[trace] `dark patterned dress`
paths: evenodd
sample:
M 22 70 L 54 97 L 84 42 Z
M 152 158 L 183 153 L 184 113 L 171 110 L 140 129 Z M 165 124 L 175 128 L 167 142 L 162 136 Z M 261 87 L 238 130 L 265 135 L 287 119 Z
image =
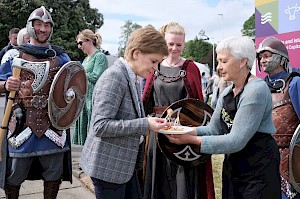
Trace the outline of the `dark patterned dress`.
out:
M 144 199 L 198 199 L 214 198 L 214 194 L 207 194 L 205 179 L 206 166 L 205 163 L 195 167 L 184 167 L 169 160 L 161 151 L 157 143 L 155 133 L 149 133 L 149 140 L 148 149 L 146 153 L 147 158 L 145 172 Z M 160 75 L 154 80 L 152 97 L 154 102 L 154 107 L 166 107 L 175 102 L 181 99 L 188 98 L 183 79 L 179 77 L 182 66 L 176 67 L 168 67 L 161 65 L 159 66 Z M 201 80 L 199 80 L 199 85 L 201 88 Z M 157 112 L 156 116 L 161 116 Z

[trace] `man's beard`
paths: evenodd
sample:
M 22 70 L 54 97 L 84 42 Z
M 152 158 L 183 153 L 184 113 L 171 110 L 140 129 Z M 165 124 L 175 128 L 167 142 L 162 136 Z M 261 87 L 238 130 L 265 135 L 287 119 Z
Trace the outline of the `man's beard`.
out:
M 36 38 L 38 39 L 36 39 L 39 43 L 43 44 L 47 43 L 50 37 L 50 34 L 46 39 L 42 40 L 39 38 L 39 34 L 37 34 L 37 30 L 36 32 L 35 35 L 36 33 Z M 38 33 L 43 34 L 45 34 L 45 32 L 41 32 L 39 31 Z
M 272 60 L 267 63 L 265 68 L 264 71 L 264 72 L 268 73 L 268 74 L 274 70 L 278 67 L 280 66 L 281 55 L 273 54 L 272 56 Z
M 43 40 L 40 40 L 37 36 L 37 41 L 42 44 L 43 44 L 47 43 L 49 36 L 47 39 Z

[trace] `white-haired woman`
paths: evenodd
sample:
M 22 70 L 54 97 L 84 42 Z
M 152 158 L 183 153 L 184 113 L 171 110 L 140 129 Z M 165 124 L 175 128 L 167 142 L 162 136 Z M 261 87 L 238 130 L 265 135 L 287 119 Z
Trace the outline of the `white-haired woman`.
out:
M 272 104 L 271 93 L 266 91 L 269 89 L 263 80 L 251 75 L 250 71 L 256 55 L 253 41 L 248 37 L 234 37 L 223 40 L 216 48 L 218 64 L 217 68 L 225 81 L 232 81 L 233 83 L 222 92 L 218 100 L 217 105 L 210 122 L 207 126 L 202 126 L 194 128 L 193 132 L 183 135 L 168 135 L 169 140 L 174 143 L 179 144 L 187 143 L 199 145 L 201 153 L 216 154 L 225 154 L 225 159 L 223 165 L 223 184 L 222 199 L 242 199 L 246 198 L 267 199 L 281 199 L 279 165 L 280 157 L 278 147 L 272 135 L 276 132 L 272 119 Z

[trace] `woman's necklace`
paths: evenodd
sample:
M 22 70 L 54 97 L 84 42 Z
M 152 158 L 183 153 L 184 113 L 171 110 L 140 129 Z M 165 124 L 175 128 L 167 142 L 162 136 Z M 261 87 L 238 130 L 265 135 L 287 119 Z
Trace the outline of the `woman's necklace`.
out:
M 180 62 L 182 58 L 180 58 L 178 62 L 174 64 L 170 64 L 167 60 L 166 58 L 165 60 L 168 65 L 168 66 L 172 67 L 177 65 L 179 62 L 180 64 Z

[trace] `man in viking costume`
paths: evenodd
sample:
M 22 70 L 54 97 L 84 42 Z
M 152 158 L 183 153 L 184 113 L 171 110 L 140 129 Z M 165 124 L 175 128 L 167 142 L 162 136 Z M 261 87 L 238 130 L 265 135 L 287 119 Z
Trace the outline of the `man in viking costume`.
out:
M 43 5 L 33 11 L 28 18 L 26 27 L 30 37 L 30 43 L 17 47 L 19 54 L 19 58 L 13 58 L 0 67 L 0 87 L 2 92 L 16 91 L 15 97 L 12 99 L 8 96 L 8 101 L 13 100 L 12 108 L 8 125 L 8 134 L 2 146 L 1 177 L 0 186 L 5 190 L 6 198 L 15 199 L 19 197 L 19 190 L 22 183 L 26 180 L 35 180 L 42 179 L 44 182 L 44 198 L 51 199 L 56 198 L 62 180 L 68 181 L 72 182 L 71 166 L 70 139 L 70 133 L 69 128 L 61 130 L 58 125 L 54 125 L 53 119 L 50 113 L 52 110 L 50 104 L 56 99 L 50 99 L 52 86 L 58 73 L 63 66 L 69 64 L 70 58 L 61 47 L 48 44 L 53 32 L 54 23 L 50 14 Z M 11 70 L 17 65 L 22 68 L 19 78 L 14 77 Z M 64 95 L 62 92 L 58 95 Z M 64 87 L 63 83 L 60 87 Z
M 282 198 L 300 198 L 299 187 L 295 185 L 300 181 L 298 177 L 300 169 L 299 158 L 299 146 L 296 146 L 293 141 L 296 133 L 296 130 L 299 124 L 300 114 L 300 79 L 299 74 L 294 72 L 290 73 L 289 70 L 289 58 L 287 49 L 283 43 L 278 39 L 274 37 L 266 37 L 260 44 L 257 50 L 257 55 L 259 71 L 265 71 L 268 75 L 264 78 L 272 94 L 272 99 L 273 107 L 272 114 L 274 123 L 277 131 L 274 137 L 279 147 L 281 158 L 280 166 L 281 180 Z

